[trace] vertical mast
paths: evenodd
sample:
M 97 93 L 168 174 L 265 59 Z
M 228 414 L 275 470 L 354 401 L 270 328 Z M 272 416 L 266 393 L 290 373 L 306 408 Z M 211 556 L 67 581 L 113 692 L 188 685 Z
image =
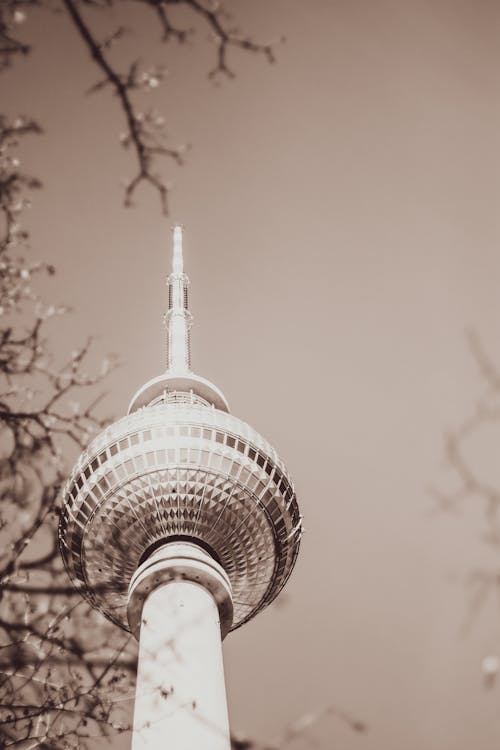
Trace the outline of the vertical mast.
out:
M 188 277 L 184 272 L 183 251 L 182 245 L 183 233 L 181 226 L 173 227 L 173 246 L 171 272 L 167 278 L 168 298 L 167 309 L 163 317 L 163 321 L 166 331 L 166 360 L 164 372 L 146 383 L 136 392 L 129 406 L 129 413 L 143 407 L 165 401 L 168 393 L 186 393 L 191 395 L 186 398 L 174 396 L 169 400 L 194 401 L 200 401 L 228 413 L 229 407 L 223 393 L 208 380 L 193 373 L 191 366 L 190 335 L 192 316 L 189 307 L 189 293 L 190 283 Z
M 182 231 L 181 226 L 175 226 L 173 232 L 173 251 L 172 272 L 167 279 L 168 293 L 168 309 L 165 319 L 167 331 L 167 373 L 185 373 L 190 371 L 190 331 L 192 319 L 188 305 L 188 295 L 189 281 L 183 270 Z

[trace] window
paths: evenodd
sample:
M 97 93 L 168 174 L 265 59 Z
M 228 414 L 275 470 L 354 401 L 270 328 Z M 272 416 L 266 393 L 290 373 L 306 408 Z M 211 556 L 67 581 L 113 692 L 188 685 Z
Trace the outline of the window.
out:
M 230 474 L 233 463 L 229 458 L 227 458 L 223 457 L 222 459 L 221 468 L 225 473 Z
M 123 466 L 119 464 L 115 468 L 115 473 L 119 480 L 123 480 L 126 476 Z
M 134 460 L 137 470 L 142 470 L 146 467 L 145 466 L 142 453 L 134 457 Z
M 109 488 L 110 486 L 105 476 L 99 480 L 98 485 L 103 492 L 106 492 Z
M 92 494 L 97 499 L 95 500 L 99 501 L 102 499 L 103 493 L 97 483 L 93 488 Z

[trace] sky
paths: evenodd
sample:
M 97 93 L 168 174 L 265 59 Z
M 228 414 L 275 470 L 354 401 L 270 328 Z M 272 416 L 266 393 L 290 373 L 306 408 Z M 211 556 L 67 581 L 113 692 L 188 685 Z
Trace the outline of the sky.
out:
M 287 38 L 276 47 L 277 64 L 237 52 L 232 55 L 235 80 L 208 81 L 214 51 L 203 29 L 192 46 L 158 46 L 152 21 L 132 6 L 125 11 L 134 35 L 116 55 L 135 49 L 145 61 L 163 59 L 170 73 L 155 94 L 155 106 L 165 114 L 172 143 L 190 143 L 185 167 L 164 166 L 172 186 L 169 218 L 163 217 L 152 190 L 140 189 L 134 209 L 123 209 L 121 181 L 133 173 L 132 156 L 120 148 L 121 112 L 107 92 L 85 95 L 97 78 L 83 46 L 63 15 L 29 13 L 22 30 L 35 50 L 3 79 L 0 94 L 11 110 L 39 117 L 45 132 L 22 148 L 22 165 L 45 180 L 28 216 L 34 254 L 57 265 L 57 281 L 48 281 L 43 294 L 72 304 L 73 314 L 52 324 L 61 353 L 93 333 L 96 357 L 114 351 L 123 365 L 108 378 L 106 412 L 121 417 L 135 389 L 164 368 L 162 319 L 173 222 L 185 228 L 185 267 L 192 283 L 192 368 L 221 387 L 234 414 L 249 422 L 276 446 L 294 480 L 306 530 L 297 566 L 279 601 L 224 641 L 224 654 L 231 723 L 235 729 L 269 742 L 306 713 L 334 707 L 366 722 L 369 731 L 358 735 L 332 714 L 325 714 L 311 729 L 320 747 L 348 750 L 494 750 L 500 741 L 500 686 L 486 690 L 480 667 L 485 656 L 500 655 L 499 614 L 493 596 L 471 618 L 466 580 L 475 569 L 497 569 L 497 557 L 484 543 L 485 519 L 473 499 L 450 514 L 436 508 L 430 488 L 450 486 L 443 437 L 474 410 L 483 382 L 466 340 L 466 330 L 475 329 L 499 364 L 500 106 L 498 94 L 500 6 L 488 0 L 309 0 L 234 1 L 228 4 L 240 26 L 260 40 Z M 470 448 L 491 481 L 500 482 L 494 427 Z M 310 747 L 301 736 L 290 747 Z M 118 750 L 130 741 L 122 738 L 112 745 Z

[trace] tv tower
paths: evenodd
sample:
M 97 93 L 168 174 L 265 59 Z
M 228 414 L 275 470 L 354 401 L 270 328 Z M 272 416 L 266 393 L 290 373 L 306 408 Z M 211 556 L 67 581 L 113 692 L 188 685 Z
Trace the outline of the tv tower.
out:
M 270 444 L 245 422 L 230 414 L 226 398 L 214 384 L 192 372 L 190 361 L 189 281 L 183 270 L 182 228 L 174 227 L 172 273 L 168 276 L 167 347 L 167 371 L 143 385 L 132 398 L 127 415 L 101 432 L 79 458 L 66 485 L 59 529 L 61 552 L 70 577 L 83 596 L 106 617 L 139 639 L 139 652 L 132 750 L 229 750 L 230 745 L 221 643 L 228 632 L 248 621 L 275 598 L 290 575 L 298 553 L 302 528 L 296 497 L 287 469 Z

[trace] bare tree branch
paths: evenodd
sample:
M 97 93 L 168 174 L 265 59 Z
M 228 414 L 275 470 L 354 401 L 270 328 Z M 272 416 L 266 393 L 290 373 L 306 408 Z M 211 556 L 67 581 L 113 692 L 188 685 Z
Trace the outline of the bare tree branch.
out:
M 478 333 L 471 329 L 467 334 L 468 343 L 483 383 L 483 389 L 470 412 L 454 430 L 448 432 L 444 441 L 446 464 L 451 469 L 455 480 L 453 488 L 444 490 L 432 488 L 431 492 L 439 508 L 447 511 L 460 509 L 464 503 L 476 503 L 484 519 L 484 529 L 483 540 L 495 553 L 500 553 L 500 488 L 492 478 L 485 477 L 470 451 L 470 445 L 488 429 L 500 425 L 500 370 L 494 360 L 488 353 Z M 500 596 L 500 558 L 491 570 L 473 570 L 467 579 L 468 611 L 463 630 L 468 630 L 479 612 L 491 595 Z

